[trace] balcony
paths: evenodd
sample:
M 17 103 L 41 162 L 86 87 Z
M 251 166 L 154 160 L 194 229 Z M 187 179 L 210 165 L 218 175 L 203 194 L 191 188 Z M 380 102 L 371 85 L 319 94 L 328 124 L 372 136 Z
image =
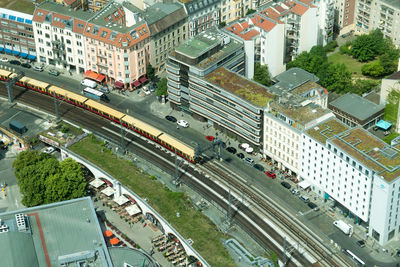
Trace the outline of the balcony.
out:
M 107 68 L 108 70 L 108 66 L 107 62 L 102 62 L 100 61 L 96 63 L 98 67 Z
M 61 42 L 61 41 L 55 40 L 57 41 L 52 41 L 52 47 L 54 51 L 64 52 L 62 53 L 65 54 L 65 47 L 64 43 Z

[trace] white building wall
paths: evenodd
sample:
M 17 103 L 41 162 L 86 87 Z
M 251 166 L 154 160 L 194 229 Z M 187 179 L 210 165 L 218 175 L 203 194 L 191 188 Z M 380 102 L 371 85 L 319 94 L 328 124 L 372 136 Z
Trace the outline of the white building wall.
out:
M 389 94 L 392 90 L 396 90 L 400 92 L 400 80 L 392 79 L 382 79 L 380 94 L 380 104 L 386 104 L 387 102 L 387 98 Z
M 333 35 L 334 13 L 334 0 L 314 0 L 313 3 L 314 4 L 318 7 L 318 11 L 317 12 L 319 28 L 318 33 L 318 44 L 324 46 L 333 39 Z M 332 31 L 332 35 L 328 34 Z
M 245 73 L 246 78 L 251 79 L 253 79 L 254 74 L 254 70 L 255 46 L 255 39 L 251 40 L 244 40 L 245 60 L 245 61 L 246 66 Z
M 267 65 L 272 78 L 279 74 L 286 70 L 286 65 L 284 64 L 285 48 L 285 28 L 284 24 L 277 24 L 270 32 L 262 31 L 261 34 L 261 55 L 260 59 L 261 65 Z
M 299 35 L 299 42 L 297 54 L 299 54 L 304 51 L 309 51 L 313 46 L 317 45 L 318 37 L 318 25 L 317 8 L 309 8 L 301 17 Z

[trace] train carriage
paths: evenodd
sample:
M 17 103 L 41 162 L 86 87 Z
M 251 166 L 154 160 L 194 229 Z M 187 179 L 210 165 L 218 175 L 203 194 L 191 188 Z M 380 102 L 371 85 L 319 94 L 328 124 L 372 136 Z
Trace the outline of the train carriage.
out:
M 17 74 L 14 73 L 10 71 L 4 69 L 0 69 L 0 80 L 7 81 L 17 75 Z
M 126 115 L 126 116 L 122 118 L 122 121 L 123 125 L 155 141 L 158 141 L 157 138 L 163 132 L 158 129 L 151 126 L 143 122 L 128 115 Z
M 63 99 L 64 100 L 75 105 L 77 105 L 81 107 L 84 107 L 84 104 L 86 100 L 88 100 L 89 99 L 85 97 L 67 90 L 61 88 L 56 86 L 52 86 L 48 88 L 49 93 L 52 95 L 55 93 L 57 98 Z
M 85 108 L 95 113 L 112 120 L 118 123 L 120 123 L 121 119 L 125 116 L 127 116 L 125 114 L 107 106 L 90 99 L 88 99 L 84 104 L 84 108 Z
M 183 143 L 167 134 L 163 133 L 158 138 L 160 143 L 167 148 L 173 151 L 176 151 L 178 155 L 185 158 L 190 161 L 194 163 L 195 161 L 195 153 L 194 149 L 184 144 Z
M 26 76 L 24 76 L 15 83 L 17 84 L 26 87 L 26 88 L 34 90 L 39 92 L 48 94 L 48 87 L 50 86 L 48 83 L 36 80 L 37 79 L 30 78 Z

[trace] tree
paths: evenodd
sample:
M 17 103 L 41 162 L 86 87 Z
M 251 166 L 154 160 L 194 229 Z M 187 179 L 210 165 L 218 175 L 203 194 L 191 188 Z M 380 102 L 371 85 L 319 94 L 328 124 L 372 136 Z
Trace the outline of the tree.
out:
M 157 88 L 155 94 L 157 95 L 155 96 L 160 96 L 164 95 L 164 96 L 168 95 L 167 79 L 166 78 L 162 78 L 157 84 Z
M 384 53 L 387 46 L 387 42 L 386 42 L 382 33 L 379 29 L 371 31 L 368 35 L 364 34 L 359 36 L 352 42 L 351 55 L 359 61 L 362 62 L 366 62 L 375 59 L 376 56 Z
M 324 65 L 326 68 L 327 61 L 327 57 L 325 49 L 321 46 L 319 45 L 311 48 L 310 52 L 303 52 L 298 55 L 295 59 L 287 64 L 287 69 L 289 69 L 295 67 L 301 68 L 311 73 L 316 74 L 320 71 L 320 70 Z
M 338 93 L 345 93 L 350 91 L 352 87 L 351 77 L 351 73 L 343 63 L 339 64 L 330 64 L 325 68 L 321 68 L 319 75 L 321 85 L 330 91 L 334 91 Z
M 256 63 L 254 69 L 254 75 L 253 80 L 261 84 L 266 86 L 270 86 L 271 84 L 270 74 L 267 65 L 263 65 L 263 67 L 260 63 Z
M 226 22 L 225 21 L 222 21 L 221 23 L 220 21 L 219 28 L 224 28 L 226 26 Z
M 325 52 L 332 52 L 334 51 L 337 46 L 338 48 L 338 44 L 336 40 L 332 40 L 334 41 L 331 41 L 327 44 L 326 45 L 324 48 Z
M 147 75 L 149 79 L 149 80 L 153 80 L 153 79 L 155 75 L 155 70 L 150 63 L 149 65 L 148 63 L 147 68 Z
M 383 76 L 385 71 L 383 66 L 381 65 L 380 61 L 376 61 L 371 63 L 366 64 L 361 68 L 362 72 L 363 75 L 370 76 L 376 78 L 381 77 Z
M 357 79 L 354 83 L 351 91 L 356 94 L 361 95 L 370 91 L 374 89 L 379 83 L 379 81 L 377 81 L 366 79 Z
M 256 12 L 256 10 L 252 9 L 248 9 L 246 13 L 246 16 L 252 14 Z

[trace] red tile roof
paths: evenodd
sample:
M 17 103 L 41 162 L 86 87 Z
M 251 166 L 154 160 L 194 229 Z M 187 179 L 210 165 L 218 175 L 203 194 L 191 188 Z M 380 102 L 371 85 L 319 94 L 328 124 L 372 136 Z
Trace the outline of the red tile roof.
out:
M 270 31 L 275 27 L 277 23 L 275 23 L 270 20 L 263 17 L 259 15 L 255 15 L 251 20 L 252 20 L 253 24 L 269 32 Z
M 41 24 L 44 20 L 47 14 L 51 12 L 39 9 L 36 9 L 33 16 L 33 21 L 37 22 L 41 22 Z
M 238 36 L 245 40 L 250 40 L 254 37 L 258 35 L 259 33 L 258 31 L 254 29 L 250 29 L 246 31 L 244 31 L 250 27 L 250 26 L 248 22 L 246 21 L 241 24 L 239 23 L 226 27 L 227 30 L 232 32 Z

